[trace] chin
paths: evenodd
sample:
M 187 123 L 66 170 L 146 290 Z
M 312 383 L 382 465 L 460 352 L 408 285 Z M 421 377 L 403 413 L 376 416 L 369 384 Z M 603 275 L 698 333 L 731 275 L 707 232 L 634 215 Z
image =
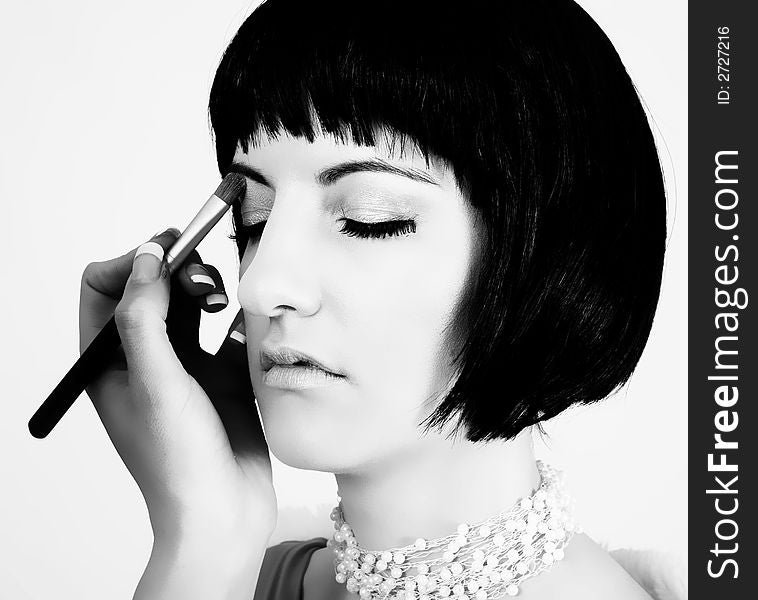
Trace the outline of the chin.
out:
M 344 447 L 338 443 L 309 438 L 284 436 L 280 439 L 277 435 L 270 436 L 267 435 L 270 452 L 282 463 L 293 468 L 330 473 L 343 473 L 355 470 L 357 466 L 355 457 L 346 452 Z
M 327 410 L 301 398 L 267 398 L 259 401 L 259 405 L 263 427 L 270 452 L 281 462 L 293 468 L 333 473 L 352 469 L 355 465 L 358 454 L 365 450 L 345 441 L 345 433 L 347 425 L 344 421 L 344 415 Z M 352 447 L 352 451 L 348 451 L 348 445 Z

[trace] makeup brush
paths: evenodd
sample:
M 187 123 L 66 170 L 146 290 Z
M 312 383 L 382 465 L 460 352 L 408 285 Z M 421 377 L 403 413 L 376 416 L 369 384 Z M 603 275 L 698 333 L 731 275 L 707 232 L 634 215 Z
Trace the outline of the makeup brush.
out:
M 36 438 L 45 438 L 85 389 L 104 369 L 121 343 L 114 317 L 111 318 L 56 387 L 33 415 L 28 424 L 30 433 Z M 246 179 L 238 173 L 230 173 L 222 181 L 216 190 L 165 254 L 169 272 L 173 273 L 228 210 L 231 206 L 246 190 Z

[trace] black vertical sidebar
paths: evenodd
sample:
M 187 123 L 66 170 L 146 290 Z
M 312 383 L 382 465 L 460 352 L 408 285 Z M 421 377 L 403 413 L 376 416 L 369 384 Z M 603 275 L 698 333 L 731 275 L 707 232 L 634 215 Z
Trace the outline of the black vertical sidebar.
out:
M 689 589 L 692 600 L 726 598 L 733 600 L 758 598 L 758 547 L 756 483 L 758 476 L 758 331 L 755 314 L 758 307 L 758 254 L 756 240 L 758 233 L 758 166 L 756 162 L 758 139 L 758 49 L 758 21 L 754 3 L 743 0 L 689 2 L 689 292 L 689 390 Z

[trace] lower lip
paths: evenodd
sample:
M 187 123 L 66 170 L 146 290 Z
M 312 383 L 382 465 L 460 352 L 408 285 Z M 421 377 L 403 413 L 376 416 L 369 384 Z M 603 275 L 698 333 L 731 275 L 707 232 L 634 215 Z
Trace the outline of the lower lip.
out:
M 264 373 L 262 380 L 264 384 L 268 386 L 285 390 L 300 390 L 332 384 L 346 378 L 328 372 L 316 367 L 307 366 L 275 365 Z

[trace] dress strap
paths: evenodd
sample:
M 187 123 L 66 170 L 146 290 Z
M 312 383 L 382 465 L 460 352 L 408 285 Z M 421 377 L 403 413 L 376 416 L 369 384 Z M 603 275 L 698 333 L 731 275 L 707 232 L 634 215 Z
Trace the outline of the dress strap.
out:
M 316 537 L 304 541 L 300 540 L 287 540 L 266 549 L 253 600 L 303 600 L 303 581 L 311 556 L 316 550 L 326 547 L 326 537 Z

